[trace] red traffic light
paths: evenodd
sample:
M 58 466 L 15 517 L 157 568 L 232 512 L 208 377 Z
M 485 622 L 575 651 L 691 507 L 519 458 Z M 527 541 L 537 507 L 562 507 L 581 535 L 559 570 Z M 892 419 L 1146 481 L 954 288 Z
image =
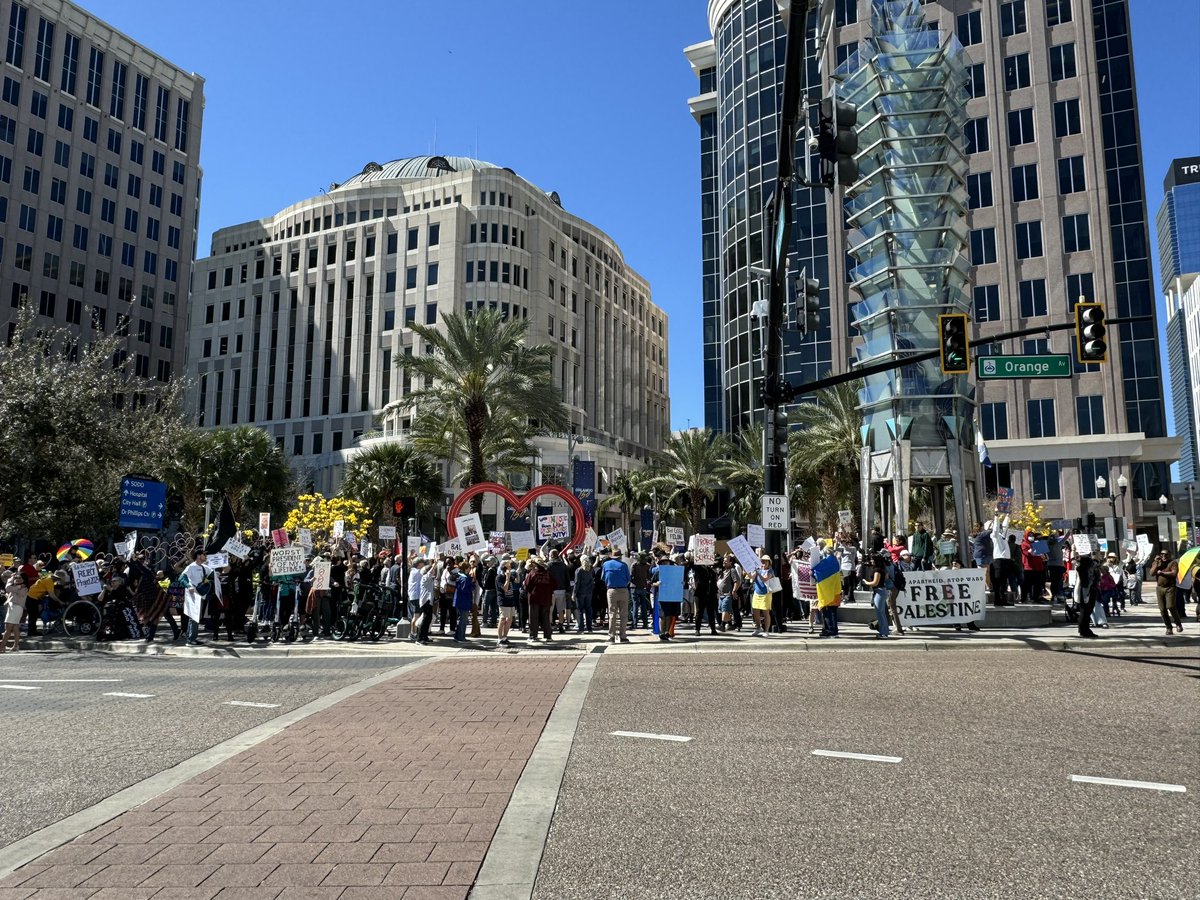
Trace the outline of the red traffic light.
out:
M 414 516 L 416 509 L 415 499 L 411 497 L 400 497 L 392 500 L 392 512 L 393 516 L 398 518 L 408 516 Z

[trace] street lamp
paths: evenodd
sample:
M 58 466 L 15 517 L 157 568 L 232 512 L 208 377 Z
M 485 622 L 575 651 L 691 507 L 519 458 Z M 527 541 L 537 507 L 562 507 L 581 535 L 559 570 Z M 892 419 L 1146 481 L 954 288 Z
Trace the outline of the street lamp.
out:
M 1095 482 L 1098 498 L 1103 499 L 1108 499 L 1112 507 L 1112 516 L 1115 520 L 1117 516 L 1116 509 L 1116 496 L 1110 491 L 1106 491 L 1108 484 L 1105 478 L 1102 475 L 1097 477 Z M 1126 495 L 1128 487 L 1128 480 L 1124 474 L 1120 474 L 1116 483 L 1119 490 L 1120 496 L 1123 502 Z
M 1166 495 L 1164 494 L 1160 496 L 1158 501 L 1161 509 L 1164 513 L 1167 510 L 1170 502 Z
M 214 489 L 205 487 L 202 491 L 205 501 L 205 516 L 203 532 L 203 537 L 207 540 L 211 519 L 211 507 L 213 498 L 216 492 Z

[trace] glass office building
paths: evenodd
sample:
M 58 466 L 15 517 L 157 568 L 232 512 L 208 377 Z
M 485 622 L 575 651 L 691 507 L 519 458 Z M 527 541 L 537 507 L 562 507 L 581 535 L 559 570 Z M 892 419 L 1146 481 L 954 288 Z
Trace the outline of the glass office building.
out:
M 1200 475 L 1200 391 L 1195 378 L 1200 369 L 1200 156 L 1173 160 L 1164 184 L 1164 197 L 1157 216 L 1161 287 L 1166 301 L 1168 361 L 1172 387 L 1172 402 L 1176 432 L 1182 440 L 1179 465 L 1180 481 L 1193 483 Z

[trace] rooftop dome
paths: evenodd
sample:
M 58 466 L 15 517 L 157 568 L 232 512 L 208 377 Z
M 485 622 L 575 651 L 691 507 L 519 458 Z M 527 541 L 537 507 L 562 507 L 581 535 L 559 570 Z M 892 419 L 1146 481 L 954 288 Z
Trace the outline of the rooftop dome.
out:
M 492 163 L 465 157 L 451 156 L 419 156 L 394 160 L 383 164 L 368 162 L 361 172 L 336 186 L 338 188 L 346 188 L 383 180 L 420 180 L 434 177 L 443 172 L 454 172 L 503 168 Z

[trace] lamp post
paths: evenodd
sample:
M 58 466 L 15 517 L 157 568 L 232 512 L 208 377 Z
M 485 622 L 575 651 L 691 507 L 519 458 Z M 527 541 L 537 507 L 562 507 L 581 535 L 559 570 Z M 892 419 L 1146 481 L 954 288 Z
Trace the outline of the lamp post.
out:
M 205 501 L 205 515 L 203 531 L 203 538 L 207 541 L 209 528 L 211 523 L 211 507 L 213 498 L 216 492 L 214 489 L 205 487 L 202 491 Z
M 1194 501 L 1194 482 L 1188 482 L 1186 489 L 1187 489 L 1189 504 L 1189 520 L 1188 529 L 1189 542 L 1195 546 L 1195 540 L 1194 533 L 1196 525 Z

